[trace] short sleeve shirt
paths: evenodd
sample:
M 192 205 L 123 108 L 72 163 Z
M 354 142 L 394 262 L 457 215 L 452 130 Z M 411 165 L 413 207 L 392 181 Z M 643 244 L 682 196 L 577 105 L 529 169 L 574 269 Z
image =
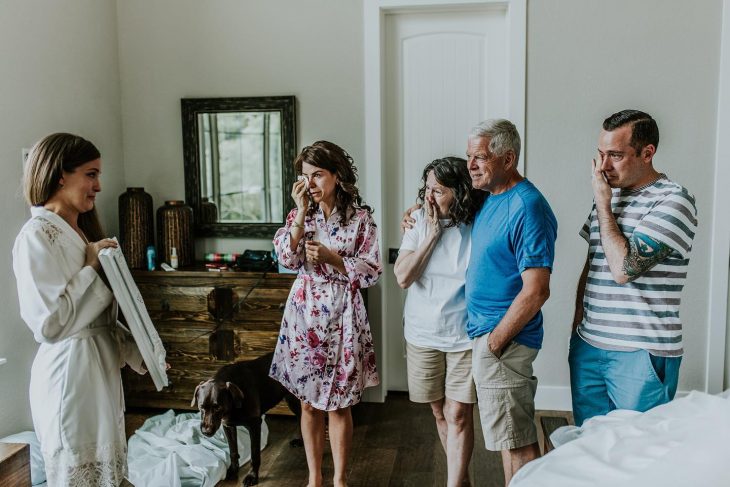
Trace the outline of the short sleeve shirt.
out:
M 435 349 L 445 352 L 465 351 L 471 348 L 471 342 L 466 332 L 465 276 L 471 249 L 471 225 L 461 225 L 453 227 L 445 227 L 437 243 L 421 276 L 408 289 L 404 310 L 404 334 L 407 342 L 418 347 Z M 419 210 L 411 214 L 416 221 L 413 228 L 406 231 L 403 237 L 400 250 L 416 251 L 426 240 L 428 230 L 423 210 Z
M 625 284 L 618 284 L 613 279 L 602 247 L 595 205 L 579 234 L 589 243 L 589 268 L 583 300 L 584 317 L 577 330 L 582 338 L 598 348 L 627 351 L 645 349 L 657 356 L 679 356 L 683 354 L 682 325 L 679 314 L 681 292 L 685 283 L 692 245 L 697 225 L 697 213 L 694 197 L 685 188 L 662 175 L 657 181 L 643 188 L 633 191 L 614 189 L 611 204 L 619 228 L 627 239 L 638 232 L 673 249 L 668 256 L 638 278 Z
M 504 193 L 489 195 L 476 217 L 472 231 L 472 251 L 466 281 L 466 294 L 468 314 L 467 332 L 471 338 L 478 337 L 491 331 L 498 325 L 522 287 L 522 272 L 529 268 L 544 267 L 552 269 L 554 258 L 557 233 L 557 221 L 547 201 L 533 184 L 525 179 Z M 520 344 L 540 349 L 543 337 L 542 316 L 540 310 L 525 326 L 514 340 Z

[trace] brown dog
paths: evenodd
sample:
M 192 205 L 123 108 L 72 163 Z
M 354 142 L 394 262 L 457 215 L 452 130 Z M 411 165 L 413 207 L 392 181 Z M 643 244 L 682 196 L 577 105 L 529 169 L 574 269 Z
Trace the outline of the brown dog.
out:
M 242 482 L 244 486 L 257 485 L 260 461 L 261 416 L 283 399 L 299 420 L 301 416 L 301 405 L 299 400 L 279 383 L 268 376 L 273 352 L 253 360 L 239 362 L 221 367 L 212 379 L 202 382 L 196 387 L 191 405 L 199 407 L 201 414 L 201 432 L 208 437 L 214 435 L 222 424 L 229 446 L 231 463 L 226 476 L 227 480 L 235 479 L 238 473 L 238 463 L 239 459 L 236 430 L 236 426 L 244 426 L 249 432 L 251 443 L 251 469 Z M 303 446 L 302 438 L 296 438 L 290 442 L 291 446 Z

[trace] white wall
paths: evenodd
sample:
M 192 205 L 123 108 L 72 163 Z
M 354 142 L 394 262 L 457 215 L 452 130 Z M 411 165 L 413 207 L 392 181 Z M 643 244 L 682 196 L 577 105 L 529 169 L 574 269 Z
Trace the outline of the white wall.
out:
M 611 2 L 576 0 L 541 0 L 528 3 L 527 174 L 546 195 L 559 219 L 558 249 L 552 284 L 553 294 L 545 308 L 546 345 L 538 358 L 536 369 L 542 385 L 565 386 L 569 384 L 566 358 L 570 323 L 573 315 L 575 285 L 585 258 L 587 245 L 577 234 L 591 207 L 590 162 L 595 153 L 600 124 L 605 117 L 620 109 L 635 108 L 645 110 L 658 120 L 661 136 L 654 166 L 688 188 L 697 198 L 699 223 L 682 303 L 681 314 L 685 327 L 685 352 L 680 377 L 679 390 L 704 389 L 708 320 L 708 294 L 709 244 L 715 153 L 715 138 L 722 0 L 686 2 L 615 0 Z
M 363 132 L 363 58 L 361 1 L 309 0 L 305 2 L 282 0 L 257 1 L 223 0 L 204 2 L 197 0 L 126 0 L 118 2 L 119 36 L 125 164 L 128 186 L 144 186 L 153 197 L 156 209 L 167 199 L 184 199 L 184 184 L 180 102 L 182 97 L 211 97 L 295 95 L 297 99 L 298 148 L 320 139 L 328 139 L 344 147 L 359 164 L 364 153 Z M 204 251 L 241 251 L 247 248 L 272 248 L 269 240 L 210 239 L 198 246 L 198 257 Z
M 728 219 L 727 209 L 730 197 L 726 190 L 727 186 L 730 181 L 730 140 L 727 136 L 730 125 L 730 0 L 723 0 L 721 54 L 718 106 L 717 147 L 718 155 L 715 168 L 715 181 L 713 233 L 713 251 L 717 251 L 718 257 L 717 267 L 713 266 L 713 271 L 721 270 L 724 265 L 726 271 L 730 259 L 724 258 L 730 243 L 730 219 Z M 721 388 L 725 391 L 730 385 L 730 349 L 730 276 L 726 275 L 724 280 L 718 275 L 711 290 L 710 301 L 725 304 L 711 304 L 711 323 L 718 326 L 725 325 L 724 358 L 725 358 Z
M 0 164 L 4 172 L 0 182 L 0 288 L 6 292 L 0 293 L 0 357 L 7 357 L 8 363 L 0 367 L 0 436 L 32 428 L 27 396 L 31 364 L 37 348 L 29 330 L 20 318 L 14 277 L 12 272 L 11 251 L 15 236 L 29 214 L 19 191 L 22 170 L 21 150 L 47 134 L 60 131 L 76 133 L 94 142 L 101 151 L 103 160 L 102 191 L 97 204 L 111 234 L 116 231 L 117 211 L 116 199 L 123 187 L 124 173 L 122 164 L 120 102 L 116 31 L 116 9 L 114 0 L 67 0 L 62 3 L 51 0 L 6 0 L 0 3 Z

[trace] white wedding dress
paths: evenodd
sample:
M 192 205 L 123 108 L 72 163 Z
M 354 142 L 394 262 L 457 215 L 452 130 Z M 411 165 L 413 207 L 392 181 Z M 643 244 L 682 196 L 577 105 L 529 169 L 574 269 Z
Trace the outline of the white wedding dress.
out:
M 141 356 L 131 337 L 116 323 L 117 308 L 113 295 L 93 268 L 84 265 L 86 243 L 62 217 L 41 207 L 33 207 L 31 218 L 24 226 L 16 239 L 13 251 L 13 266 L 17 281 L 21 315 L 40 345 L 32 367 L 30 390 L 31 414 L 44 457 L 48 486 L 118 486 L 127 472 L 124 408 L 120 368 L 127 362 L 138 372 L 143 372 Z

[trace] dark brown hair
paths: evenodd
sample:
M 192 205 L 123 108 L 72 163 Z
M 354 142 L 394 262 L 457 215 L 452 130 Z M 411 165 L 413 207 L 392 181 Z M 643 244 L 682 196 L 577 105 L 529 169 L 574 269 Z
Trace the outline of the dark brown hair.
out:
M 424 168 L 422 176 L 422 185 L 418 193 L 418 199 L 420 203 L 424 203 L 428 174 L 433 170 L 435 178 L 439 184 L 450 189 L 455 194 L 448 211 L 448 217 L 451 221 L 445 226 L 450 227 L 462 224 L 469 224 L 473 222 L 476 213 L 483 202 L 486 192 L 473 189 L 470 175 L 467 166 L 467 161 L 458 157 L 445 157 L 433 161 Z
M 338 182 L 335 188 L 335 206 L 340 215 L 340 223 L 343 225 L 348 223 L 354 215 L 356 209 L 363 209 L 372 214 L 373 210 L 363 202 L 356 185 L 357 179 L 357 170 L 351 156 L 343 149 L 334 143 L 326 141 L 317 141 L 303 149 L 294 162 L 295 173 L 301 176 L 303 163 L 307 163 L 313 166 L 327 170 L 336 176 Z M 313 214 L 316 208 L 310 198 L 310 207 L 307 214 Z
M 607 131 L 611 131 L 631 123 L 632 131 L 630 143 L 638 156 L 644 147 L 651 144 L 658 149 L 659 137 L 659 131 L 656 121 L 648 114 L 639 110 L 627 109 L 613 114 L 604 120 L 603 125 L 603 129 Z
M 64 171 L 71 174 L 80 166 L 86 163 L 100 158 L 100 152 L 91 142 L 79 136 L 66 133 L 57 133 L 46 136 L 36 143 L 30 151 L 25 165 L 23 179 L 23 195 L 30 206 L 42 206 L 60 189 L 60 181 Z M 95 208 L 78 216 L 78 225 L 89 241 L 97 241 L 103 238 L 104 234 Z

